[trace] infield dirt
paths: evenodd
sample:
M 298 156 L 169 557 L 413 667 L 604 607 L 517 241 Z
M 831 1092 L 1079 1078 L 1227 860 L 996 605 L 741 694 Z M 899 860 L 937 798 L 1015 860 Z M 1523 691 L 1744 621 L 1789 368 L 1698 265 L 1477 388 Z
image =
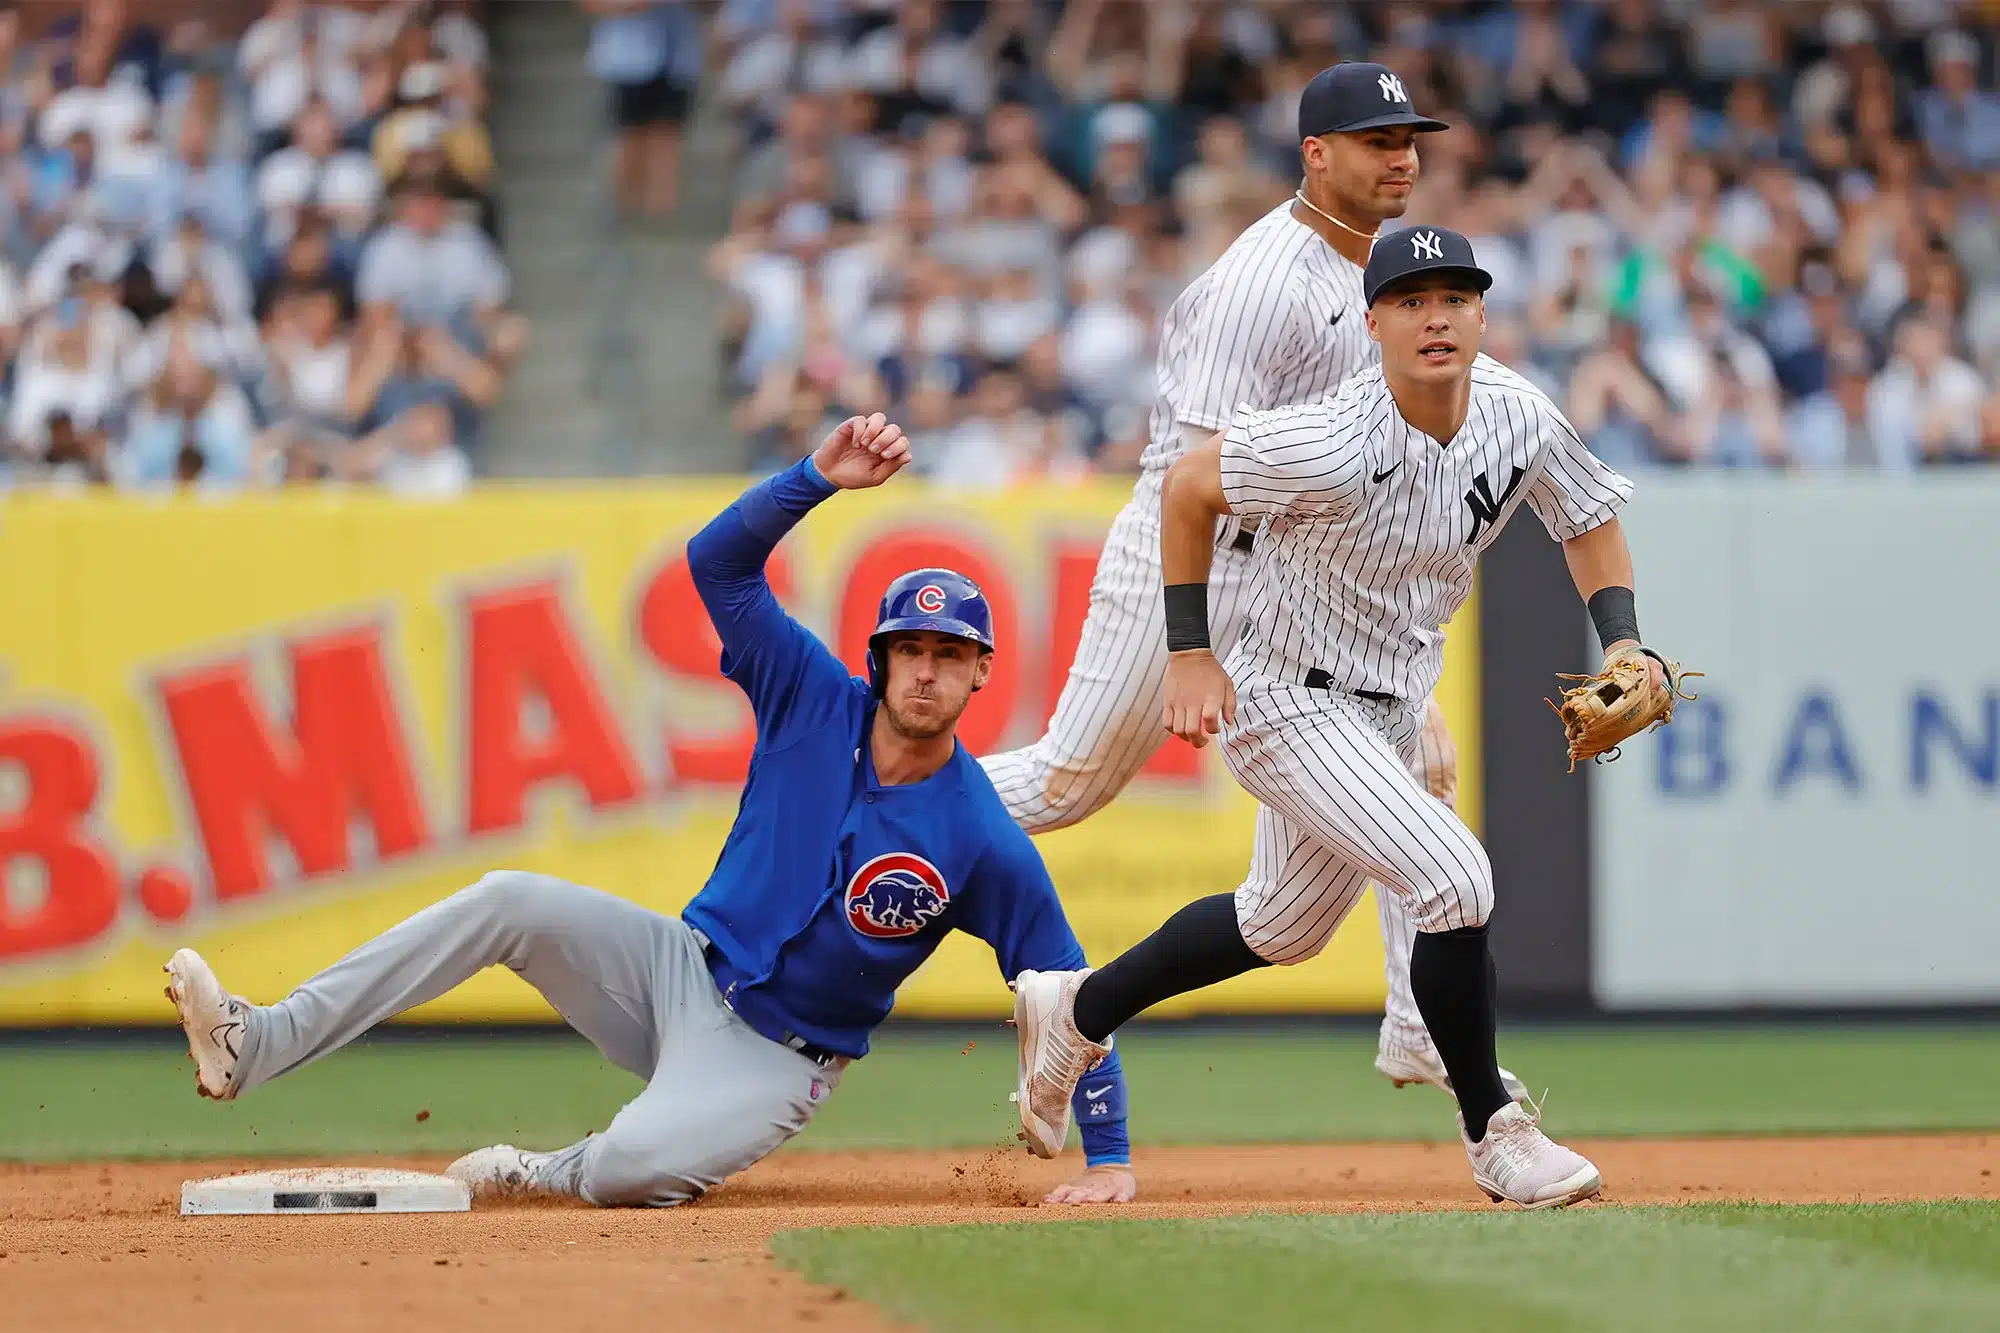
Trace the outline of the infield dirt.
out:
M 1256 1211 L 1395 1211 L 1491 1206 L 1472 1187 L 1464 1156 L 1455 1145 L 1386 1144 L 1154 1149 L 1140 1155 L 1141 1202 L 1118 1210 L 1034 1208 L 1041 1194 L 1081 1162 L 1039 1163 L 1018 1149 L 922 1153 L 781 1153 L 691 1207 L 662 1211 L 601 1211 L 565 1203 L 477 1207 L 470 1215 L 182 1218 L 176 1210 L 183 1180 L 275 1166 L 272 1160 L 0 1165 L 0 1328 L 52 1333 L 114 1333 L 191 1326 L 205 1333 L 475 1327 L 482 1333 L 658 1327 L 854 1331 L 893 1327 L 867 1306 L 780 1269 L 765 1247 L 772 1233 L 796 1227 L 1041 1221 L 1084 1217 L 1197 1217 Z M 1847 1202 L 2000 1197 L 2000 1134 L 1577 1142 L 1603 1168 L 1610 1205 L 1696 1201 Z M 385 1163 L 437 1170 L 442 1161 L 397 1159 Z

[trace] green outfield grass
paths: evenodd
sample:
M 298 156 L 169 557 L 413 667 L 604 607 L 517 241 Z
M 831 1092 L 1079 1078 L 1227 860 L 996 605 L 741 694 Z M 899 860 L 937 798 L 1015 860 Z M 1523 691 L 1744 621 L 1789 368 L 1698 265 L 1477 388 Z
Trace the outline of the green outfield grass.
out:
M 554 1147 L 601 1126 L 638 1085 L 573 1036 L 528 1035 L 364 1042 L 224 1106 L 197 1099 L 185 1052 L 167 1039 L 0 1042 L 0 1158 L 54 1160 L 117 1157 L 456 1151 L 499 1140 Z M 1536 1089 L 1550 1088 L 1549 1122 L 1571 1137 L 1593 1136 L 2000 1128 L 2000 1027 L 1876 1026 L 1755 1030 L 1530 1029 L 1503 1036 L 1502 1057 Z M 1453 1138 L 1448 1104 L 1428 1089 L 1393 1090 L 1372 1070 L 1373 1034 L 1298 1029 L 1134 1029 L 1120 1041 L 1131 1081 L 1134 1140 L 1141 1144 Z M 1012 1031 L 996 1024 L 960 1032 L 885 1031 L 798 1148 L 947 1147 L 1012 1142 Z
M 928 1228 L 917 1241 L 906 1228 L 785 1232 L 772 1243 L 782 1262 L 905 1318 L 954 1333 L 1040 1333 L 1053 1325 L 1099 1333 L 1165 1333 L 1222 1329 L 1531 1330 L 1542 1333 L 1965 1333 L 2000 1329 L 2000 1204 L 1939 1204 L 1788 1208 L 1735 1205 L 1579 1210 L 1553 1214 L 1491 1213 L 1254 1217 L 1200 1222 L 1105 1222 Z

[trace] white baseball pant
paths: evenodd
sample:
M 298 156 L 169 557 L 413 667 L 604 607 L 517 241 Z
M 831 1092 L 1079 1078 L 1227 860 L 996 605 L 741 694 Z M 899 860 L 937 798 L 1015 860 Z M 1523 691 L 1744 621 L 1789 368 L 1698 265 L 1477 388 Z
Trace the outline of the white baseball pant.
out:
M 1067 827 L 1095 814 L 1130 783 L 1168 736 L 1162 724 L 1166 652 L 1159 528 L 1161 476 L 1147 472 L 1109 529 L 1093 581 L 1090 606 L 1071 669 L 1045 735 L 1025 748 L 987 756 L 981 762 L 1013 819 L 1031 835 Z M 1408 962 L 1415 931 L 1396 893 L 1376 894 L 1385 953 L 1386 1001 L 1385 1037 L 1406 1048 L 1427 1049 L 1429 1040 L 1409 986 Z M 1237 640 L 1247 606 L 1252 557 L 1233 546 L 1240 525 L 1232 521 L 1221 524 L 1208 587 L 1212 642 L 1219 657 L 1226 656 Z M 1432 700 L 1410 770 L 1427 789 L 1449 805 L 1455 799 L 1457 754 L 1442 714 Z
M 1274 679 L 1238 669 L 1237 720 L 1223 732 L 1224 755 L 1236 779 L 1260 801 L 1251 872 L 1237 892 L 1237 915 L 1246 941 L 1259 956 L 1278 964 L 1296 964 L 1319 953 L 1370 880 L 1387 886 L 1404 909 L 1394 916 L 1417 930 L 1441 931 L 1484 924 L 1493 906 L 1492 873 L 1484 848 L 1453 811 L 1414 774 L 1423 760 L 1426 709 L 1400 701 L 1373 701 Z M 1392 915 L 1385 904 L 1382 921 L 1388 929 Z M 1407 944 L 1399 947 L 1407 975 Z

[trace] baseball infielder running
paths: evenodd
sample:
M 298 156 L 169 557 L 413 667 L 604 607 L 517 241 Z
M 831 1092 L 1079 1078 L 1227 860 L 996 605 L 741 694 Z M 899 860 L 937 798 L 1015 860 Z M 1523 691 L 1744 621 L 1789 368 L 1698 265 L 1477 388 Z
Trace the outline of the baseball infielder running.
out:
M 836 490 L 876 487 L 909 459 L 902 432 L 879 416 L 842 423 L 810 458 L 750 490 L 688 542 L 690 568 L 723 648 L 723 671 L 749 695 L 759 735 L 738 816 L 707 884 L 678 919 L 550 877 L 503 870 L 409 918 L 267 1007 L 229 996 L 198 953 L 180 949 L 165 967 L 204 1095 L 228 1099 L 333 1051 L 393 1015 L 441 995 L 488 965 L 513 968 L 612 1061 L 648 1082 L 601 1133 L 551 1153 L 496 1146 L 468 1154 L 447 1169 L 482 1193 L 569 1195 L 600 1205 L 672 1205 L 691 1200 L 770 1153 L 811 1121 L 892 1007 L 895 989 L 957 928 L 993 945 L 1005 976 L 1024 968 L 1080 968 L 1085 960 L 1032 841 L 1009 820 L 983 773 L 954 736 L 958 718 L 993 666 L 991 613 L 978 587 L 950 570 L 914 570 L 890 584 L 868 652 L 868 679 L 853 679 L 834 655 L 780 607 L 764 574 L 768 554 L 799 519 Z M 1124 1080 L 1114 1057 L 1078 1102 L 1089 1168 L 1047 1196 L 1054 1203 L 1121 1202 L 1132 1198 Z
M 1485 928 L 1494 897 L 1491 869 L 1478 839 L 1410 773 L 1427 699 L 1441 671 L 1442 627 L 1470 593 L 1477 558 L 1525 500 L 1563 549 L 1605 646 L 1607 671 L 1637 663 L 1631 693 L 1672 699 L 1659 659 L 1639 644 L 1630 556 L 1617 518 L 1631 484 L 1595 460 L 1553 404 L 1522 378 L 1479 352 L 1487 276 L 1464 238 L 1443 228 L 1417 228 L 1378 243 L 1364 272 L 1365 322 L 1384 359 L 1317 404 L 1239 413 L 1232 427 L 1174 463 L 1162 487 L 1164 606 L 1169 654 L 1163 715 L 1168 730 L 1198 744 L 1219 733 L 1231 772 L 1260 801 L 1252 874 L 1237 892 L 1196 901 L 1103 970 L 1016 978 L 1022 1061 L 1018 1096 L 1024 1125 L 1061 1122 L 1069 1094 L 1117 1026 L 1160 1000 L 1264 965 L 1295 963 L 1318 952 L 1371 878 L 1402 896 L 1418 929 L 1410 964 L 1413 995 L 1451 1080 L 1475 1183 L 1492 1197 L 1532 1208 L 1560 1206 L 1599 1192 L 1598 1169 L 1540 1132 L 1537 1113 L 1508 1098 L 1495 1059 L 1495 976 Z M 1212 650 L 1207 606 L 1212 524 L 1224 513 L 1262 522 L 1243 631 L 1222 666 Z
M 1241 406 L 1262 409 L 1314 402 L 1378 358 L 1362 314 L 1362 272 L 1381 221 L 1403 215 L 1419 168 L 1416 135 L 1449 127 L 1414 111 L 1400 78 L 1379 63 L 1347 62 L 1322 71 L 1303 92 L 1298 119 L 1305 181 L 1299 194 L 1255 223 L 1175 300 L 1163 321 L 1158 362 L 1158 395 L 1134 496 L 1115 521 L 1103 547 L 1075 660 L 1046 735 L 1029 747 L 982 761 L 1012 816 L 1032 834 L 1061 828 L 1091 816 L 1129 783 L 1166 738 L 1158 722 L 1166 669 L 1161 598 L 1159 503 L 1162 477 L 1177 458 L 1232 422 Z M 1409 990 L 1409 959 L 1415 931 L 1400 896 L 1377 893 L 1388 989 L 1375 1066 L 1397 1083 L 1450 1085 Z M 1229 517 L 1218 525 L 1210 577 L 1210 636 L 1220 652 L 1236 642 L 1242 624 L 1256 523 Z M 1449 805 L 1456 794 L 1456 747 L 1433 700 L 1410 764 L 1419 783 Z M 1526 1087 L 1503 1069 L 1511 1093 L 1524 1098 Z

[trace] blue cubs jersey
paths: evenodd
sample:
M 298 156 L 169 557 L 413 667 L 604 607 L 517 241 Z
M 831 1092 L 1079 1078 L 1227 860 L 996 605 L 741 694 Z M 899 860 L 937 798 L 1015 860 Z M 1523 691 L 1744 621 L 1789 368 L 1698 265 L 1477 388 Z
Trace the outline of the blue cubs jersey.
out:
M 751 489 L 689 541 L 692 577 L 723 645 L 722 670 L 749 696 L 759 732 L 737 817 L 710 878 L 683 915 L 711 941 L 710 970 L 727 1003 L 760 1033 L 782 1042 L 800 1039 L 856 1059 L 867 1053 L 870 1032 L 891 1012 L 895 991 L 954 928 L 973 934 L 993 946 L 1004 978 L 1026 970 L 1069 970 L 1086 962 L 1034 844 L 1010 818 L 982 769 L 960 744 L 944 767 L 920 782 L 885 786 L 876 780 L 869 740 L 877 701 L 872 690 L 778 604 L 764 573 L 769 554 L 800 517 L 835 490 L 808 459 Z M 1129 1161 L 1126 1086 L 1116 1051 L 1079 1084 L 1073 1103 L 1089 1164 Z
M 774 1027 L 854 1058 L 866 1053 L 869 1034 L 891 1011 L 895 991 L 953 929 L 968 931 L 994 947 L 1002 972 L 1079 968 L 1086 962 L 1036 848 L 1009 816 L 980 767 L 961 744 L 941 770 L 920 782 L 884 786 L 875 779 L 869 742 L 876 701 L 871 689 L 779 605 L 765 577 L 764 562 L 784 531 L 832 489 L 807 461 L 750 491 L 689 541 L 692 576 L 723 644 L 723 671 L 749 696 L 759 733 L 736 820 L 710 879 L 684 913 L 716 946 L 716 977 L 734 1007 L 762 1031 Z

